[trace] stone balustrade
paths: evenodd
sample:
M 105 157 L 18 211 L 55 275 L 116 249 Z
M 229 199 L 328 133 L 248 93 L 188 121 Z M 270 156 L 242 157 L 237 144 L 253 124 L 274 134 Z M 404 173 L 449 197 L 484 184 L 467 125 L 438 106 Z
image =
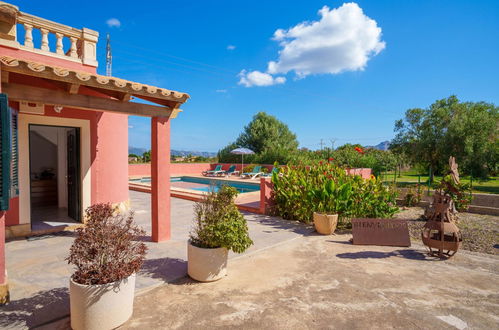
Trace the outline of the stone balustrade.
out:
M 18 7 L 4 2 L 0 2 L 0 45 L 50 56 L 81 63 L 85 65 L 93 66 L 97 66 L 96 53 L 96 49 L 99 33 L 86 28 L 78 29 L 48 20 L 26 13 L 19 11 Z M 50 44 L 49 34 L 55 35 L 55 43 Z M 40 31 L 35 36 L 40 36 L 41 40 L 34 40 L 34 30 Z M 20 34 L 17 30 L 24 30 L 24 38 L 20 41 Z M 69 45 L 64 50 L 64 38 L 69 40 Z

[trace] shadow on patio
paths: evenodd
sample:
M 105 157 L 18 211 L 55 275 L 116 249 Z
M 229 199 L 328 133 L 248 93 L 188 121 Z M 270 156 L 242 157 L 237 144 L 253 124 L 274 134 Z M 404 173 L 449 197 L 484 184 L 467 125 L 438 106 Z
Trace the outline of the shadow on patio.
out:
M 411 249 L 407 250 L 400 249 L 402 250 L 397 250 L 389 252 L 373 251 L 362 251 L 349 253 L 345 253 L 337 254 L 336 257 L 344 259 L 380 259 L 394 257 L 398 257 L 407 259 L 418 260 L 425 260 L 430 261 L 435 259 L 431 258 L 425 254 L 420 251 L 415 250 Z
M 0 308 L 1 313 L 0 322 L 0 328 L 32 328 L 37 327 L 69 315 L 69 292 L 67 287 L 61 287 L 45 291 L 41 291 L 30 297 L 13 301 L 7 305 Z
M 140 276 L 143 276 L 164 281 L 165 282 L 171 282 L 187 274 L 187 263 L 184 259 L 164 257 L 166 258 L 150 259 L 146 259 L 139 273 Z

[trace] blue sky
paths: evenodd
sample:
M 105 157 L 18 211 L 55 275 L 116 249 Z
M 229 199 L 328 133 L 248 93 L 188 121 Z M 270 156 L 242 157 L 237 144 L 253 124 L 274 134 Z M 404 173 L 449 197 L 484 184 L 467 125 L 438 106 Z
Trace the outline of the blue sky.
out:
M 456 94 L 461 100 L 499 102 L 499 1 L 357 1 L 354 7 L 342 7 L 343 1 L 149 1 L 133 6 L 121 1 L 85 1 L 85 8 L 95 8 L 89 14 L 83 10 L 73 10 L 67 1 L 15 1 L 22 11 L 75 27 L 87 27 L 101 32 L 98 54 L 100 64 L 99 73 L 105 74 L 105 34 L 111 33 L 113 53 L 113 76 L 189 93 L 192 97 L 183 107 L 184 112 L 172 121 L 172 149 L 215 151 L 234 140 L 256 112 L 265 111 L 284 121 L 297 136 L 301 146 L 313 149 L 319 148 L 320 139 L 329 144 L 331 139 L 336 139 L 336 146 L 349 142 L 369 145 L 393 138 L 394 121 L 402 117 L 406 109 L 427 106 L 437 99 Z M 129 146 L 150 148 L 150 123 L 148 118 L 129 117 Z M 268 65 L 272 61 L 278 63 L 272 68 Z M 247 75 L 257 70 L 257 76 Z

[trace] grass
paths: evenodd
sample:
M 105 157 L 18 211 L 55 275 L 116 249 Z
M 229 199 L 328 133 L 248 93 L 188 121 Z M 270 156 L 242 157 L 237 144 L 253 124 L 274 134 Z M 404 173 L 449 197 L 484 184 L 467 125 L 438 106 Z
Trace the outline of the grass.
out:
M 412 170 L 404 171 L 399 175 L 397 172 L 396 183 L 397 187 L 408 187 L 413 186 L 419 183 L 427 187 L 428 175 L 424 175 L 418 174 L 415 170 L 411 169 Z M 491 177 L 485 180 L 480 180 L 473 177 L 472 188 L 473 192 L 478 193 L 482 193 L 499 194 L 499 177 Z M 393 183 L 394 179 L 394 172 L 385 172 L 382 176 L 383 181 L 389 183 Z M 462 183 L 470 183 L 470 176 L 464 176 L 460 178 Z M 442 176 L 434 176 L 435 180 L 441 180 Z M 432 188 L 436 187 L 434 185 Z

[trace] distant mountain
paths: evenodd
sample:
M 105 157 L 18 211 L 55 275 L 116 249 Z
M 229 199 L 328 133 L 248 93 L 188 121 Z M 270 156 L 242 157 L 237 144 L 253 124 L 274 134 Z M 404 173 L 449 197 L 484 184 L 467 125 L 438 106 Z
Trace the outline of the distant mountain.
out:
M 171 149 L 171 155 L 176 156 L 185 156 L 189 155 L 196 156 L 210 157 L 214 157 L 218 154 L 215 152 L 209 152 L 191 151 L 175 150 Z M 144 148 L 131 147 L 130 145 L 129 150 L 129 154 L 141 155 L 148 150 Z
M 214 157 L 218 154 L 214 152 L 209 152 L 191 151 L 172 150 L 174 149 L 171 150 L 171 155 L 176 156 L 186 156 L 190 154 L 190 155 L 194 156 L 213 157 Z
M 129 154 L 134 154 L 140 156 L 145 152 L 148 151 L 144 148 L 140 148 L 134 147 L 129 146 L 128 151 Z
M 388 150 L 390 145 L 390 141 L 384 141 L 374 146 L 367 146 L 367 148 L 374 148 L 380 150 Z

